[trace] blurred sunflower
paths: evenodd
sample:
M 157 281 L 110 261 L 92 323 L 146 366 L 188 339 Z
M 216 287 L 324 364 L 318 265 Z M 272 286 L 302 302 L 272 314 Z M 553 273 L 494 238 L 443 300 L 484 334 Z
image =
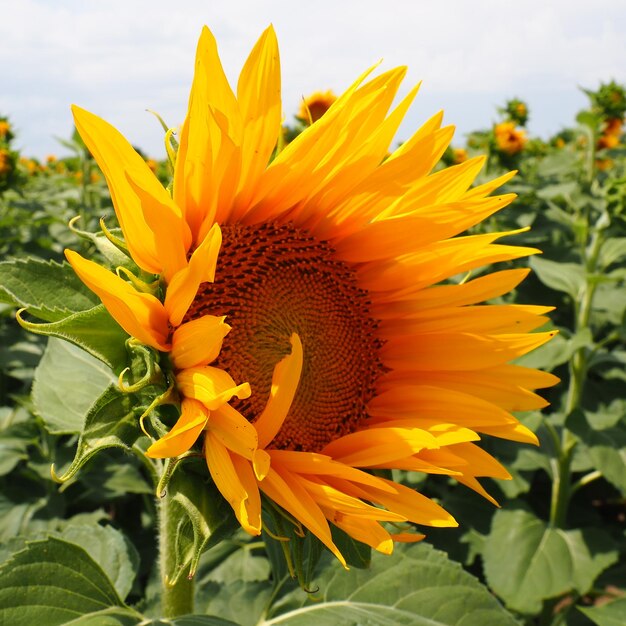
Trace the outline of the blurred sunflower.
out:
M 525 131 L 517 128 L 515 122 L 503 122 L 498 124 L 494 128 L 494 132 L 497 149 L 501 152 L 511 156 L 517 154 L 523 150 L 527 142 L 527 136 Z
M 312 124 L 321 118 L 331 106 L 337 98 L 333 91 L 328 90 L 324 92 L 317 91 L 302 100 L 298 113 L 296 116 L 307 124 Z
M 314 123 L 272 159 L 281 129 L 280 63 L 273 28 L 263 33 L 243 67 L 235 94 L 226 80 L 212 34 L 205 27 L 200 38 L 187 116 L 180 132 L 172 198 L 121 134 L 97 116 L 74 106 L 77 129 L 105 174 L 130 255 L 145 273 L 159 275 L 158 289 L 127 280 L 68 250 L 67 257 L 83 281 L 98 294 L 111 314 L 130 335 L 170 356 L 183 411 L 173 429 L 147 450 L 153 458 L 175 457 L 190 449 L 200 436 L 210 475 L 246 531 L 261 533 L 261 493 L 313 533 L 345 564 L 332 538 L 329 522 L 379 551 L 392 552 L 393 540 L 410 541 L 423 537 L 413 532 L 391 533 L 381 522 L 453 527 L 455 520 L 437 504 L 406 486 L 373 475 L 370 471 L 392 468 L 451 476 L 490 499 L 477 478 L 509 478 L 507 471 L 476 444 L 482 434 L 535 444 L 537 437 L 509 413 L 547 405 L 533 390 L 555 384 L 554 376 L 509 363 L 550 339 L 552 332 L 530 333 L 545 323 L 549 307 L 480 304 L 512 290 L 527 274 L 527 269 L 504 270 L 460 283 L 436 284 L 487 264 L 524 257 L 538 250 L 495 243 L 510 232 L 456 236 L 513 201 L 512 194 L 489 196 L 512 175 L 470 188 L 485 161 L 482 157 L 430 174 L 451 140 L 453 127 L 441 128 L 442 114 L 437 114 L 386 159 L 397 129 L 416 94 L 417 87 L 389 111 L 406 70 L 398 67 L 367 81 L 369 69 Z

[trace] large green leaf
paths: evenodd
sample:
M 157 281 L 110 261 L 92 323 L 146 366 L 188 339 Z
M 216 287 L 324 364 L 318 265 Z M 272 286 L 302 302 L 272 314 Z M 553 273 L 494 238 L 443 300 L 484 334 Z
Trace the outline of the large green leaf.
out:
M 26 320 L 22 317 L 19 318 L 20 324 L 29 331 L 38 334 L 67 340 L 86 351 L 104 363 L 113 370 L 118 373 L 128 365 L 128 355 L 125 347 L 125 343 L 128 336 L 125 332 L 110 315 L 101 304 L 84 311 L 77 312 L 55 321 L 47 323 L 34 323 Z
M 624 626 L 626 623 L 626 598 L 622 598 L 612 602 L 591 608 L 576 607 L 598 626 Z
M 585 282 L 585 276 L 583 268 L 579 265 L 571 263 L 564 263 L 552 261 L 538 257 L 532 257 L 530 263 L 533 269 L 541 282 L 552 289 L 566 293 L 576 300 L 582 292 Z
M 35 624 L 54 626 L 70 623 L 78 617 L 112 608 L 124 606 L 111 582 L 98 565 L 78 546 L 56 538 L 46 540 L 32 542 L 23 550 L 15 554 L 0 567 L 0 623 L 15 626 L 31 626 Z
M 320 592 L 309 596 L 299 590 L 279 603 L 267 618 L 260 621 L 259 625 L 285 624 L 291 626 L 317 626 L 327 624 L 382 626 L 399 625 L 422 626 L 471 626 L 479 624 L 496 624 L 500 626 L 515 626 L 517 622 L 478 580 L 463 570 L 459 564 L 449 560 L 444 553 L 435 550 L 427 544 L 414 545 L 397 545 L 392 557 L 374 553 L 370 570 L 351 569 L 345 572 L 334 559 L 315 580 Z M 299 604 L 294 601 L 295 595 L 301 598 Z
M 48 430 L 54 434 L 69 433 L 79 433 L 83 428 L 87 412 L 108 386 L 115 383 L 115 379 L 109 367 L 83 350 L 63 340 L 51 337 L 35 374 L 32 393 L 35 410 L 44 421 Z
M 130 591 L 134 580 L 139 563 L 139 557 L 135 548 L 121 533 L 110 526 L 103 527 L 99 525 L 74 524 L 69 526 L 61 532 L 60 537 L 64 540 L 82 547 L 89 555 L 102 569 L 114 586 L 120 598 L 124 599 Z
M 596 577 L 618 559 L 618 552 L 610 536 L 596 529 L 574 530 L 563 530 L 549 527 L 531 513 L 524 511 L 500 510 L 494 515 L 491 532 L 486 539 L 483 554 L 485 574 L 488 583 L 510 608 L 526 614 L 535 614 L 539 612 L 544 600 L 574 591 L 582 595 L 590 590 Z
M 69 265 L 65 263 L 59 264 L 53 261 L 45 261 L 34 258 L 4 261 L 0 263 L 0 300 L 27 309 L 34 315 L 48 321 L 60 320 L 69 314 L 89 309 L 95 306 L 99 301 L 96 295 L 83 285 Z

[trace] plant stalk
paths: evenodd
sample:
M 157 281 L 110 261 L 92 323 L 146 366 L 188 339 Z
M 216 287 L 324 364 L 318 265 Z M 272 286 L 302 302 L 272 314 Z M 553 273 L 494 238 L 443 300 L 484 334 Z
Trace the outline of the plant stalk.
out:
M 174 576 L 173 567 L 176 562 L 176 543 L 178 531 L 178 523 L 179 517 L 175 515 L 172 500 L 168 494 L 158 499 L 157 506 L 159 513 L 159 523 L 158 527 L 160 554 L 160 573 L 162 589 L 161 603 L 162 617 L 167 618 L 173 618 L 188 614 L 192 614 L 194 609 L 194 581 L 182 574 L 174 584 L 170 583 Z

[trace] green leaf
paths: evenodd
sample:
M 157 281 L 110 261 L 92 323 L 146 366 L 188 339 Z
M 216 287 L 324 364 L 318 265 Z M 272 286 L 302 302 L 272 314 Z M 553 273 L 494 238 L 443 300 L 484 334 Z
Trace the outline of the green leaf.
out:
M 614 237 L 606 239 L 600 248 L 599 259 L 599 267 L 604 269 L 618 261 L 624 256 L 626 256 L 626 237 Z
M 48 321 L 56 321 L 68 316 L 68 314 L 90 309 L 99 302 L 98 298 L 80 281 L 68 263 L 59 264 L 53 261 L 45 261 L 33 258 L 29 258 L 25 260 L 19 259 L 0 262 L 0 300 L 29 310 L 31 314 Z
M 138 423 L 138 416 L 134 406 L 135 399 L 129 394 L 123 394 L 116 386 L 109 386 L 92 406 L 86 416 L 83 428 L 79 438 L 78 446 L 74 459 L 69 467 L 57 479 L 64 482 L 72 478 L 85 463 L 94 455 L 104 449 L 113 447 L 129 450 L 141 434 Z
M 79 525 L 75 524 L 69 526 L 60 533 L 60 538 L 83 548 L 89 555 L 102 569 L 114 586 L 120 598 L 125 599 L 131 589 L 139 563 L 139 556 L 135 548 L 121 533 L 110 526 L 90 525 Z
M 626 598 L 622 598 L 612 602 L 591 608 L 576 607 L 598 626 L 623 626 L 626 622 Z
M 236 623 L 219 617 L 207 615 L 186 615 L 170 621 L 175 626 L 238 626 Z
M 611 537 L 598 530 L 592 529 L 566 531 L 549 527 L 531 513 L 521 510 L 500 510 L 494 515 L 491 532 L 486 539 L 483 555 L 485 575 L 488 583 L 510 608 L 525 614 L 537 614 L 541 609 L 543 600 L 554 598 L 573 591 L 582 595 L 589 591 L 598 575 L 618 559 L 618 552 Z
M 399 625 L 416 626 L 468 626 L 478 624 L 496 624 L 500 626 L 516 626 L 516 620 L 506 612 L 488 590 L 475 578 L 463 570 L 459 564 L 449 560 L 444 553 L 435 550 L 427 544 L 413 545 L 397 545 L 391 557 L 374 552 L 371 569 L 345 571 L 333 560 L 315 581 L 320 590 L 318 594 L 307 595 L 299 589 L 274 607 L 269 618 L 259 621 L 259 626 L 282 624 L 293 626 L 317 626 L 324 624 L 383 626 Z M 296 605 L 295 597 L 301 598 Z
M 71 314 L 59 320 L 47 323 L 35 323 L 27 321 L 20 316 L 19 321 L 22 326 L 33 333 L 67 340 L 86 351 L 104 363 L 117 373 L 121 372 L 128 363 L 128 355 L 125 347 L 125 343 L 128 336 L 125 332 L 110 315 L 101 304 L 87 310 Z
M 29 543 L 25 549 L 15 554 L 0 567 L 0 623 L 16 626 L 30 626 L 37 624 L 53 626 L 70 623 L 79 616 L 105 610 L 111 607 L 124 607 L 111 582 L 100 568 L 83 549 L 71 543 L 52 537 L 46 540 Z
M 623 421 L 606 428 L 593 428 L 582 411 L 575 411 L 567 417 L 566 426 L 583 441 L 595 466 L 605 478 L 624 494 L 626 494 L 626 425 Z
M 108 386 L 116 382 L 110 368 L 83 350 L 63 340 L 51 337 L 35 374 L 32 392 L 32 397 L 36 412 L 44 421 L 48 430 L 53 434 L 72 433 L 82 432 L 86 413 Z
M 146 626 L 147 622 L 133 610 L 120 608 L 115 607 L 81 616 L 74 620 L 64 623 L 65 626 L 140 626 L 138 625 Z
M 563 263 L 552 261 L 538 257 L 532 257 L 529 263 L 542 283 L 552 289 L 566 293 L 576 300 L 580 295 L 585 285 L 585 276 L 583 268 L 577 264 L 569 263 Z
M 269 578 L 270 570 L 270 566 L 267 558 L 263 556 L 254 554 L 254 550 L 246 543 L 242 547 L 229 556 L 206 576 L 203 580 L 211 581 L 222 584 L 227 584 L 238 581 L 249 582 L 265 581 Z

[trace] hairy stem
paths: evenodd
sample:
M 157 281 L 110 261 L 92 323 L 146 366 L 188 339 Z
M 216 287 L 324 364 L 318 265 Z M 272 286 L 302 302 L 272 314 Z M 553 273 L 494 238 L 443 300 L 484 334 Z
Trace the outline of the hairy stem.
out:
M 172 584 L 174 577 L 174 568 L 176 561 L 176 542 L 178 531 L 178 519 L 172 506 L 172 499 L 168 494 L 158 499 L 159 521 L 158 527 L 160 552 L 160 573 L 162 589 L 161 605 L 162 609 L 162 617 L 171 618 L 193 613 L 194 605 L 194 581 L 183 574 Z

